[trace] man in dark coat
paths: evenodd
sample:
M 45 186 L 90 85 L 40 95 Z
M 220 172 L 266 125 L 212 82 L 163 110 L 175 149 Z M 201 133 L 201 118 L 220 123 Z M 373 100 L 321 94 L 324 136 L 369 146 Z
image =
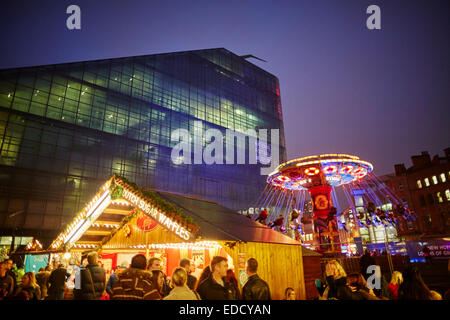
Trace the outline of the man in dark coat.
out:
M 232 300 L 233 295 L 233 291 L 230 284 L 226 279 L 228 267 L 227 259 L 223 257 L 219 256 L 214 256 L 211 262 L 211 268 L 212 272 L 210 276 L 198 285 L 197 291 L 200 296 L 202 300 Z
M 186 270 L 187 274 L 187 287 L 188 285 L 189 289 L 194 290 L 195 283 L 197 282 L 197 278 L 195 276 L 191 275 L 191 264 L 189 259 L 185 258 L 180 260 L 180 267 L 184 268 Z
M 265 281 L 260 278 L 257 274 L 257 270 L 258 266 L 257 260 L 251 257 L 247 262 L 247 273 L 249 278 L 243 288 L 242 292 L 242 296 L 243 300 L 271 300 L 270 291 L 269 287 Z
M 49 277 L 48 284 L 49 282 L 48 296 L 50 300 L 63 300 L 65 288 L 65 284 L 70 275 L 67 271 L 64 264 L 60 263 L 57 269 L 53 270 Z
M 81 285 L 81 289 L 78 295 L 80 300 L 99 300 L 105 290 L 106 282 L 106 277 L 105 270 L 99 266 L 98 261 L 98 256 L 97 252 L 90 252 L 87 257 L 88 265 L 84 268 L 80 269 Z
M 367 268 L 372 265 L 376 265 L 374 258 L 371 255 L 369 250 L 367 249 L 366 249 L 364 254 L 360 259 L 360 272 L 364 277 L 367 280 L 368 277 L 371 276 L 371 273 L 367 273 Z

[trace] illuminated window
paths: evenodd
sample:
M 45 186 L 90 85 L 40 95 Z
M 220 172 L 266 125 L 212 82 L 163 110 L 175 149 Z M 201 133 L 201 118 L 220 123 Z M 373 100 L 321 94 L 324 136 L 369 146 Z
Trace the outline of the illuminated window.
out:
M 425 180 L 424 178 L 425 184 L 427 187 L 430 186 L 430 183 L 428 178 L 425 178 Z
M 445 192 L 446 197 L 447 201 L 450 201 L 450 191 L 448 188 Z
M 422 187 L 422 185 L 421 180 L 417 180 L 417 185 L 420 190 Z
M 441 173 L 440 176 L 440 178 L 443 183 L 446 182 L 446 177 L 444 173 Z
M 438 202 L 441 203 L 443 202 L 443 199 L 440 192 L 437 193 Z
M 436 185 L 438 182 L 438 180 L 436 176 L 433 176 L 432 179 L 434 184 Z

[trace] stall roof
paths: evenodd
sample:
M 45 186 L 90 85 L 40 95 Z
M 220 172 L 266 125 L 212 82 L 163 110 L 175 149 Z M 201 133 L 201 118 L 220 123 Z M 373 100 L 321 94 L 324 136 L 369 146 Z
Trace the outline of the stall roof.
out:
M 183 209 L 185 213 L 193 218 L 200 227 L 198 234 L 205 240 L 234 241 L 272 243 L 300 245 L 299 242 L 285 235 L 255 221 L 244 215 L 240 214 L 217 203 L 201 200 L 164 192 L 157 192 L 161 197 Z M 320 256 L 320 254 L 313 251 L 302 246 L 304 256 Z
M 269 228 L 217 203 L 165 192 L 153 191 L 160 198 L 183 210 L 184 215 L 191 217 L 198 227 L 195 237 L 199 240 L 255 242 L 301 245 L 299 242 Z M 130 202 L 122 199 L 112 200 L 111 195 L 111 184 L 117 184 L 128 190 L 136 190 L 132 183 L 121 177 L 113 176 L 100 189 L 89 204 L 77 215 L 69 226 L 59 236 L 52 244 L 49 250 L 56 250 L 64 248 L 64 244 L 68 242 L 74 244 L 79 248 L 93 248 L 98 246 L 105 238 L 110 236 L 134 210 Z M 321 255 L 302 246 L 303 256 L 319 256 Z M 152 200 L 145 198 L 147 202 Z M 145 195 L 138 193 L 141 197 Z

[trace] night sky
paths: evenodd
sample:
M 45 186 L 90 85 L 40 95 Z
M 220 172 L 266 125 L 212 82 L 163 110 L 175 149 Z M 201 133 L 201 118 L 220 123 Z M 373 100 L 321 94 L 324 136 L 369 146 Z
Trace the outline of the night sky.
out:
M 1 41 L 0 68 L 19 67 L 210 48 L 223 47 L 239 55 L 252 54 L 269 62 L 251 61 L 279 78 L 286 136 L 288 159 L 323 153 L 350 153 L 372 162 L 378 175 L 393 172 L 393 164 L 404 162 L 410 167 L 410 156 L 428 150 L 432 156 L 450 146 L 450 59 L 449 51 L 450 33 L 450 1 L 402 1 L 349 0 L 345 1 L 220 1 L 216 0 L 172 1 L 73 1 L 12 1 L 8 4 L 2 2 L 0 37 Z M 71 31 L 66 28 L 66 7 L 74 3 L 81 7 L 81 30 Z M 367 30 L 366 25 L 366 8 L 373 3 L 381 7 L 381 30 Z

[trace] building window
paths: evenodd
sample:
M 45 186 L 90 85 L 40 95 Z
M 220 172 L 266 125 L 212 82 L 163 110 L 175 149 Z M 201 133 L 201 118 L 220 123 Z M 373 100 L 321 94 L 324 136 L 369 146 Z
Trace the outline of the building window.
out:
M 441 181 L 444 183 L 446 182 L 446 177 L 444 173 L 441 173 L 440 176 Z
M 425 199 L 424 195 L 420 195 L 420 203 L 422 207 L 426 206 Z
M 417 186 L 420 190 L 422 187 L 422 185 L 421 180 L 417 180 Z
M 424 213 L 422 217 L 423 217 L 423 220 L 424 224 L 427 228 L 431 227 L 432 223 L 430 214 Z
M 434 184 L 436 185 L 438 182 L 438 180 L 436 176 L 433 176 L 432 179 Z
M 447 201 L 450 201 L 450 189 L 447 189 L 445 192 L 445 194 Z
M 403 190 L 403 184 L 401 183 L 399 183 L 398 188 L 400 191 Z
M 428 195 L 428 201 L 429 205 L 433 205 L 434 203 L 433 195 L 431 193 L 429 194 Z
M 440 192 L 438 192 L 437 195 L 438 201 L 439 203 L 443 203 L 443 199 Z
M 428 178 L 426 178 L 424 179 L 426 187 L 430 186 L 430 183 Z

